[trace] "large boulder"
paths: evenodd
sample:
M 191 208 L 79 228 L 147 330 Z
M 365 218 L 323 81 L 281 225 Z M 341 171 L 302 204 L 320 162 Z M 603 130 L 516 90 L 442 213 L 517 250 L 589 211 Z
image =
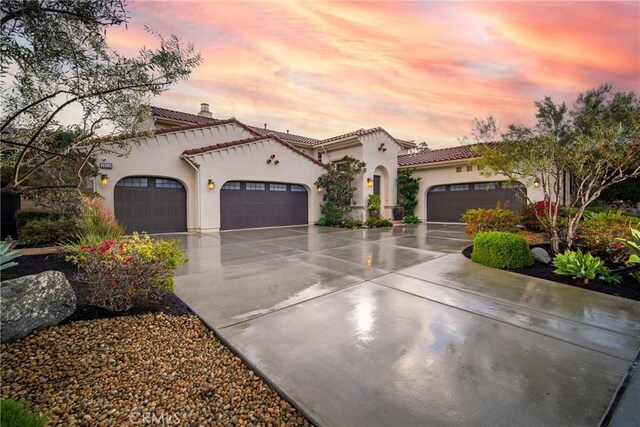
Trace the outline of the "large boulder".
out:
M 0 282 L 0 337 L 2 343 L 25 337 L 34 330 L 55 325 L 70 316 L 76 310 L 76 298 L 73 290 L 63 273 L 56 271 L 47 271 L 42 273 Z

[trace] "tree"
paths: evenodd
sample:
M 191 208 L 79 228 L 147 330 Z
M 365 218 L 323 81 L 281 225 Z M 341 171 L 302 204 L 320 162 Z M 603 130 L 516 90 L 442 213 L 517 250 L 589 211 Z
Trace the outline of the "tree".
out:
M 351 209 L 351 202 L 353 195 L 357 188 L 353 186 L 353 181 L 355 177 L 363 174 L 366 170 L 364 162 L 349 156 L 345 156 L 340 162 L 340 170 L 337 169 L 336 164 L 330 163 L 325 165 L 325 172 L 319 177 L 315 183 L 323 192 L 323 202 L 321 206 L 321 213 L 328 225 L 335 225 L 341 222 Z
M 127 154 L 132 141 L 108 136 L 126 134 L 134 138 L 142 134 L 141 126 L 148 115 L 149 98 L 160 93 L 179 80 L 186 79 L 202 60 L 191 44 L 184 44 L 174 35 L 166 38 L 147 28 L 159 41 L 158 49 L 142 48 L 136 58 L 125 57 L 110 49 L 106 42 L 106 29 L 128 23 L 125 0 L 66 1 L 62 0 L 5 0 L 0 4 L 1 16 L 2 58 L 0 73 L 3 81 L 0 96 L 1 113 L 0 120 L 2 138 L 1 155 L 7 181 L 2 190 L 22 193 L 49 188 L 72 188 L 82 186 L 96 152 L 107 151 Z M 80 117 L 79 123 L 68 125 L 60 123 L 61 112 L 70 110 Z M 50 181 L 41 181 L 34 178 L 47 169 Z M 70 172 L 52 179 L 50 171 L 62 169 Z
M 419 185 L 421 178 L 413 176 L 415 169 L 403 169 L 398 171 L 397 181 L 398 183 L 398 206 L 402 208 L 403 212 L 403 216 L 409 215 L 413 215 L 418 202 L 417 196 L 419 189 Z
M 605 84 L 599 87 L 580 94 L 570 110 L 564 103 L 556 104 L 549 96 L 537 102 L 536 124 L 532 127 L 510 124 L 507 132 L 502 135 L 499 144 L 481 144 L 474 147 L 475 153 L 480 159 L 475 162 L 484 167 L 485 175 L 502 174 L 515 181 L 539 182 L 544 194 L 544 211 L 545 223 L 551 236 L 551 244 L 554 252 L 559 252 L 562 247 L 571 249 L 580 218 L 587 206 L 599 197 L 604 190 L 616 184 L 640 175 L 640 100 L 635 93 L 612 92 L 612 86 Z M 569 177 L 571 193 L 568 201 L 563 199 L 564 180 Z M 563 212 L 566 217 L 566 226 L 562 218 Z

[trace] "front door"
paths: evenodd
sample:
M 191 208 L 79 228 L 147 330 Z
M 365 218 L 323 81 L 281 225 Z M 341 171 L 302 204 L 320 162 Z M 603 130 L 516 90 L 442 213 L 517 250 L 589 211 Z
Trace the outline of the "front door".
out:
M 381 177 L 378 175 L 374 175 L 373 190 L 373 194 L 378 195 L 382 194 L 380 192 Z

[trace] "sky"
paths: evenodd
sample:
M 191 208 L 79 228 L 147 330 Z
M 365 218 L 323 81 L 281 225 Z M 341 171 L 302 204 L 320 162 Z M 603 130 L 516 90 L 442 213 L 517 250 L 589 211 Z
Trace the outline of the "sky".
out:
M 640 91 L 640 2 L 528 1 L 474 2 L 362 2 L 277 2 L 145 1 L 137 0 L 130 4 L 131 19 L 127 26 L 108 31 L 109 43 L 119 52 L 133 55 L 141 46 L 154 47 L 157 42 L 143 30 L 146 24 L 164 35 L 174 34 L 194 44 L 205 61 L 190 77 L 151 101 L 153 105 L 197 114 L 201 102 L 208 102 L 215 118 L 235 117 L 242 122 L 321 139 L 363 128 L 381 126 L 397 138 L 427 142 L 432 149 L 457 145 L 460 137 L 470 134 L 472 119 L 493 115 L 504 129 L 508 123 L 532 124 L 535 119 L 534 101 L 548 95 L 571 104 L 579 93 L 609 82 L 619 91 Z

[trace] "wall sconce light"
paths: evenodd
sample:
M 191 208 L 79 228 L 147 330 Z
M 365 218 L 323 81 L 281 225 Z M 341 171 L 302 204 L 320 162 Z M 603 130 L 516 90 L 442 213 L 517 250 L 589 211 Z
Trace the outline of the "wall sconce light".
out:
M 373 186 L 373 180 L 371 178 L 367 178 L 367 182 L 366 183 L 368 188 L 372 188 Z
M 215 188 L 215 184 L 213 180 L 211 179 L 209 179 L 207 184 L 207 188 L 210 190 L 213 190 Z
M 539 188 L 541 184 L 539 179 L 537 178 L 536 177 L 533 183 L 534 188 Z
M 104 174 L 101 174 L 100 178 L 101 180 L 101 184 L 103 185 L 107 185 L 108 183 L 109 178 L 108 175 Z
M 322 187 L 318 186 L 317 185 L 317 190 L 319 193 L 322 192 Z

